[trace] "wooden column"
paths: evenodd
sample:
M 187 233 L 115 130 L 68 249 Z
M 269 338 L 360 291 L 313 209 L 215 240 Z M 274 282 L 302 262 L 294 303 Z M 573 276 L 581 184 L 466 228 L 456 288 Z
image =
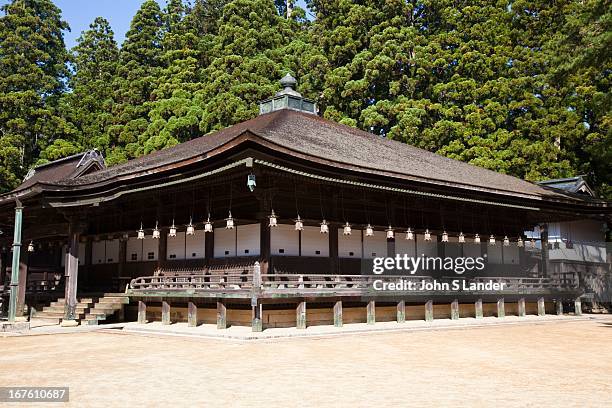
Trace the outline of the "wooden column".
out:
M 137 320 L 139 324 L 143 324 L 147 323 L 146 314 L 146 303 L 142 301 L 139 301 L 138 304 L 138 320 Z
M 543 316 L 546 314 L 545 307 L 545 302 L 543 297 L 541 297 L 537 300 L 538 316 Z
M 338 224 L 329 224 L 329 246 L 330 268 L 330 273 L 335 274 L 339 273 L 338 250 Z
M 266 217 L 260 221 L 260 237 L 261 253 L 260 257 L 261 259 L 260 266 L 261 270 L 261 274 L 268 274 L 269 266 L 270 262 L 271 234 L 270 227 L 267 226 L 269 221 L 267 217 Z
M 497 300 L 497 317 L 500 318 L 504 318 L 505 316 L 505 303 L 504 298 L 501 298 Z
M 405 312 L 405 302 L 406 301 L 402 300 L 397 303 L 397 318 L 396 316 L 397 323 L 404 323 L 406 319 Z
M 78 220 L 71 217 L 69 227 L 69 246 L 65 264 L 65 277 L 66 281 L 65 304 L 65 309 L 64 318 L 62 321 L 62 326 L 75 326 L 79 324 L 76 320 L 77 290 L 78 282 L 79 256 L 79 246 L 81 227 Z
M 426 321 L 430 322 L 434 320 L 433 311 L 433 300 L 428 300 L 425 305 L 425 321 Z
M 196 327 L 197 325 L 197 309 L 196 305 L 192 302 L 188 302 L 188 326 L 191 327 Z
M 161 269 L 166 261 L 167 257 L 167 244 L 169 229 L 167 228 L 160 228 L 160 236 L 158 244 L 158 252 L 157 269 Z M 146 254 L 143 253 L 143 260 L 147 259 L 146 258 Z
M 581 316 L 582 314 L 581 300 L 580 298 L 576 298 L 574 303 L 575 307 L 575 315 L 577 316 Z
M 367 307 L 367 324 L 373 325 L 376 321 L 375 312 L 376 308 L 374 300 L 368 302 Z
M 227 312 L 226 305 L 221 301 L 217 301 L 217 329 L 226 329 L 227 327 Z
M 557 299 L 555 302 L 556 306 L 556 313 L 558 316 L 562 316 L 563 314 L 563 304 L 561 300 Z
M 518 316 L 521 317 L 525 317 L 526 313 L 525 298 L 520 298 L 518 302 Z
M 2 286 L 5 284 L 7 267 L 7 261 L 8 257 L 6 253 L 7 252 L 0 251 L 0 286 Z
M 451 304 L 451 319 L 454 320 L 458 320 L 460 316 L 459 309 L 459 304 L 457 299 L 455 299 Z
M 306 329 L 307 325 L 306 316 L 306 301 L 301 301 L 303 302 L 299 302 L 296 308 L 296 328 L 299 329 Z
M 482 319 L 483 317 L 483 306 L 482 299 L 478 299 L 475 303 L 475 318 L 478 319 Z
M 543 224 L 540 228 L 541 246 L 542 266 L 541 277 L 548 277 L 548 268 L 549 270 L 548 263 L 549 259 L 548 238 L 548 224 Z
M 19 280 L 18 282 L 19 286 L 17 303 L 16 316 L 24 316 L 24 311 L 26 296 L 27 283 L 28 275 L 29 255 L 25 247 L 21 247 L 21 253 L 19 267 Z
M 334 316 L 334 326 L 337 327 L 342 327 L 343 325 L 343 311 L 342 302 L 343 301 L 339 300 L 335 302 L 333 310 Z
M 164 301 L 162 301 L 162 324 L 165 325 L 170 325 L 171 323 L 170 312 L 171 308 L 168 302 Z
M 124 273 L 126 269 L 127 255 L 127 237 L 124 236 L 119 239 L 119 251 L 117 269 L 117 278 L 124 276 Z M 121 288 L 121 281 L 122 280 L 118 279 L 117 288 L 119 292 L 123 292 L 126 288 L 125 287 Z

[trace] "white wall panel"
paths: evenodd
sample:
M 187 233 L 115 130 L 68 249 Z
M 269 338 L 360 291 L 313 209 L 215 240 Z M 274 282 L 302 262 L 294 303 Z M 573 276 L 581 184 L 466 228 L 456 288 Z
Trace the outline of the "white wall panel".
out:
M 415 257 L 416 253 L 416 240 L 405 240 L 405 232 L 402 231 L 401 233 L 396 233 L 395 246 L 395 250 L 396 254 L 402 255 L 406 254 L 410 257 Z
M 488 263 L 495 264 L 501 264 L 503 263 L 502 256 L 502 243 L 498 240 L 496 244 L 497 245 L 489 245 L 488 242 L 488 237 L 487 239 L 487 251 Z
M 241 225 L 237 226 L 237 256 L 260 256 L 260 241 L 261 237 L 260 230 L 260 224 L 251 224 L 247 225 Z
M 517 265 L 520 263 L 519 253 L 519 249 L 516 244 L 516 242 L 511 242 L 510 246 L 506 247 L 504 246 L 502 247 L 504 260 L 504 264 Z
M 185 232 L 177 232 L 175 237 L 167 236 L 167 260 L 185 260 Z
M 126 262 L 135 262 L 142 261 L 142 249 L 143 243 L 142 245 L 143 240 L 139 240 L 135 237 L 129 237 L 127 242 L 126 249 Z
M 418 234 L 416 235 L 417 241 L 417 255 L 420 256 L 424 255 L 428 257 L 438 257 L 437 247 L 438 243 L 437 242 L 437 236 L 432 234 L 431 237 L 431 241 L 429 242 L 424 241 L 424 235 Z
M 386 231 L 374 231 L 374 235 L 369 237 L 364 234 L 363 238 L 364 258 L 368 259 L 376 257 L 387 257 L 387 244 Z
M 328 257 L 329 255 L 329 234 L 322 234 L 320 231 L 320 227 L 305 226 L 303 231 L 301 233 L 301 256 Z
M 102 240 L 98 241 L 92 241 L 92 264 L 94 265 L 101 264 L 105 264 L 106 254 L 105 256 L 106 250 L 106 240 Z
M 232 257 L 236 257 L 236 229 L 214 228 L 214 258 Z
M 186 235 L 186 259 L 201 259 L 205 258 L 205 241 L 206 233 L 202 230 L 195 230 L 195 235 Z
M 149 235 L 142 240 L 142 261 L 154 261 L 158 260 L 159 252 L 159 244 L 160 240 L 152 238 L 153 237 Z
M 361 240 L 362 236 L 362 230 L 353 229 L 351 235 L 343 235 L 343 229 L 339 227 L 338 232 L 338 256 L 341 258 L 361 258 L 362 254 L 362 244 Z
M 277 227 L 271 228 L 271 255 L 298 256 L 299 254 L 299 232 L 295 230 L 294 225 L 279 224 Z

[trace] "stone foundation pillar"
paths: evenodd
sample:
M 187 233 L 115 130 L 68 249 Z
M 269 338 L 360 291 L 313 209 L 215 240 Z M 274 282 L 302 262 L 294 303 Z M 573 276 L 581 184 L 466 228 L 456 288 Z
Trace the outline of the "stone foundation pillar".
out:
M 306 329 L 307 325 L 306 318 L 306 303 L 307 302 L 303 301 L 299 303 L 298 304 L 296 310 L 296 328 L 299 329 Z
M 334 326 L 337 327 L 342 327 L 343 325 L 343 315 L 342 300 L 341 302 L 340 300 L 335 302 L 333 310 L 334 316 Z
M 546 314 L 545 307 L 545 302 L 543 297 L 539 297 L 537 302 L 538 308 L 538 316 L 543 316 Z
M 475 303 L 475 318 L 478 319 L 482 319 L 483 317 L 483 308 L 482 299 L 478 299 Z
M 582 314 L 581 300 L 580 298 L 576 298 L 575 301 L 575 315 L 577 316 L 581 316 Z
M 518 302 L 518 316 L 521 317 L 525 317 L 526 313 L 525 299 L 524 298 L 520 298 Z
M 497 302 L 497 317 L 500 318 L 504 318 L 505 316 L 505 303 L 504 298 L 500 298 Z
M 227 319 L 226 315 L 227 313 L 226 306 L 223 302 L 217 301 L 217 329 L 226 329 L 227 327 Z
M 405 321 L 405 301 L 403 300 L 401 301 L 399 301 L 397 305 L 397 323 L 404 323 Z
M 197 309 L 196 305 L 192 302 L 188 302 L 188 326 L 191 327 L 196 327 L 197 325 Z
M 139 324 L 143 324 L 147 323 L 146 314 L 146 303 L 142 301 L 139 301 L 138 304 L 138 320 L 137 320 Z
M 561 300 L 556 300 L 555 304 L 556 306 L 556 313 L 558 316 L 562 316 L 563 314 L 563 304 Z
M 457 299 L 455 299 L 451 304 L 451 319 L 454 320 L 458 320 L 460 316 L 459 311 L 459 304 Z
M 434 319 L 433 314 L 433 302 L 434 301 L 430 300 L 426 302 L 425 307 L 425 321 L 431 322 Z
M 170 313 L 170 305 L 166 301 L 162 301 L 162 324 L 165 325 L 169 325 L 171 324 Z
M 367 305 L 367 324 L 375 324 L 376 320 L 375 315 L 375 301 L 369 301 Z

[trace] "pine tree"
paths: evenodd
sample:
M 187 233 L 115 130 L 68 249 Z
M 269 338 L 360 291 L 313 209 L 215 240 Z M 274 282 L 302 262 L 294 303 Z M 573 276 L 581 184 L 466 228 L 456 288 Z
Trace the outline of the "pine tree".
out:
M 15 187 L 23 177 L 29 166 L 35 162 L 40 151 L 58 137 L 71 134 L 75 131 L 56 112 L 57 101 L 64 88 L 68 73 L 66 65 L 68 57 L 63 38 L 62 29 L 68 29 L 67 23 L 62 20 L 60 10 L 49 0 L 13 0 L 0 8 L 3 14 L 0 18 L 0 193 Z

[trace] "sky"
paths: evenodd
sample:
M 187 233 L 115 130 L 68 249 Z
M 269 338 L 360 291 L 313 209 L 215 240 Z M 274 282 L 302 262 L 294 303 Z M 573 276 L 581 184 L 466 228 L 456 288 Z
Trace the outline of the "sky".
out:
M 65 43 L 68 48 L 72 48 L 76 42 L 82 31 L 86 30 L 96 17 L 100 16 L 106 18 L 110 23 L 114 32 L 117 43 L 121 44 L 129 27 L 131 20 L 144 0 L 53 0 L 56 5 L 62 10 L 62 18 L 69 23 L 71 31 L 65 33 Z M 167 0 L 157 0 L 162 10 L 165 5 Z M 0 0 L 0 5 L 6 4 L 10 0 Z M 305 8 L 303 0 L 296 2 Z

